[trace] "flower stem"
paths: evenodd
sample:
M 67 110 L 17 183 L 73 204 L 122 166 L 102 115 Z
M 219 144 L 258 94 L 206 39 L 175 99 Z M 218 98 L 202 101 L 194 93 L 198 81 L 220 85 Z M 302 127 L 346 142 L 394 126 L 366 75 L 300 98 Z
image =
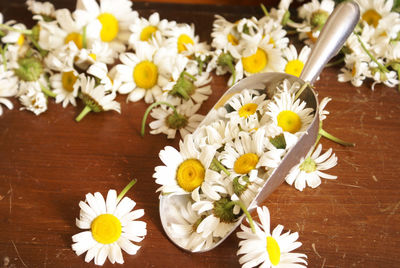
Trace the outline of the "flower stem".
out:
M 132 179 L 130 183 L 121 191 L 117 198 L 117 203 L 119 203 L 119 202 L 124 196 L 134 185 L 137 181 L 137 179 Z
M 381 71 L 386 73 L 390 71 L 383 65 L 377 61 L 377 60 L 371 53 L 367 48 L 364 43 L 361 39 L 357 33 L 354 33 L 356 36 L 360 44 L 363 49 L 367 54 L 370 58 L 370 59 L 376 63 Z
M 232 74 L 232 82 L 231 86 L 233 86 L 235 84 L 236 80 L 236 71 L 232 63 L 233 62 L 228 62 L 227 64 Z
M 87 104 L 78 116 L 77 116 L 75 120 L 77 121 L 75 122 L 80 122 L 81 120 L 82 119 L 90 112 L 92 111 L 90 107 Z
M 230 172 L 214 157 L 212 161 L 213 165 L 214 164 L 223 171 L 226 175 L 230 176 Z
M 310 86 L 309 82 L 305 82 L 298 91 L 295 96 L 295 100 L 297 100 L 299 97 L 308 86 Z
M 340 144 L 344 146 L 354 147 L 356 145 L 353 143 L 347 142 L 340 139 L 332 135 L 321 128 L 319 130 L 319 135 L 320 135 L 330 140 Z
M 53 91 L 41 84 L 40 84 L 42 92 L 47 96 L 54 98 L 57 96 L 56 93 L 53 92 Z
M 187 76 L 194 81 L 198 80 L 196 78 L 196 77 L 185 71 L 182 72 L 182 73 Z
M 326 64 L 325 67 L 330 67 L 335 66 L 339 64 L 344 62 L 344 57 L 341 57 L 341 58 L 337 60 Z
M 253 220 L 250 214 L 244 204 L 240 201 L 235 201 L 235 204 L 239 205 L 242 210 L 245 214 L 248 220 L 250 226 L 253 233 L 257 233 L 256 232 Z
M 171 104 L 167 102 L 161 101 L 157 102 L 156 102 L 150 105 L 146 110 L 142 120 L 141 131 L 141 136 L 143 137 L 145 133 L 145 125 L 148 115 L 153 108 L 159 105 L 166 105 L 172 109 L 175 114 L 179 114 L 178 113 L 175 107 Z
M 82 32 L 83 30 L 82 37 L 82 46 L 85 50 L 87 47 L 87 36 L 86 32 L 87 28 L 88 27 L 84 26 Z
M 18 32 L 22 34 L 31 35 L 32 33 L 32 31 L 30 30 L 22 29 L 14 28 L 8 25 L 4 24 L 0 24 L 0 28 L 7 29 L 5 30 L 11 31 Z
M 270 16 L 269 13 L 264 5 L 261 3 L 260 6 L 265 16 L 268 17 Z

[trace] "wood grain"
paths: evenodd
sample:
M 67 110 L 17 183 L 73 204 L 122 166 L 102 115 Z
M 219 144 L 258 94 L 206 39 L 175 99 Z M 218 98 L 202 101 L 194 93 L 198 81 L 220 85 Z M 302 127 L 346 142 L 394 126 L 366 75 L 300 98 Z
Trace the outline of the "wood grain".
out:
M 144 220 L 148 223 L 148 236 L 140 243 L 142 247 L 136 256 L 124 255 L 125 264 L 120 267 L 239 267 L 237 255 L 238 240 L 234 234 L 217 248 L 209 252 L 200 254 L 189 254 L 175 247 L 167 238 L 162 229 L 159 217 L 157 186 L 152 177 L 154 167 L 161 164 L 157 153 L 166 145 L 177 146 L 178 140 L 168 141 L 164 135 L 147 135 L 143 139 L 139 134 L 141 118 L 147 106 L 144 102 L 126 103 L 125 96 L 118 96 L 122 109 L 122 115 L 113 112 L 90 114 L 78 124 L 73 120 L 84 106 L 62 108 L 50 100 L 48 111 L 38 117 L 28 111 L 19 111 L 20 106 L 16 100 L 14 110 L 5 110 L 0 120 L 0 266 L 11 267 L 96 267 L 93 263 L 87 264 L 71 250 L 71 236 L 81 231 L 75 226 L 75 219 L 79 214 L 78 202 L 84 199 L 85 193 L 98 191 L 104 194 L 111 188 L 119 191 L 133 178 L 137 178 L 139 183 L 127 194 L 137 202 L 137 207 L 145 210 Z M 315 86 L 321 99 L 327 95 L 333 99 L 327 108 L 331 113 L 324 122 L 324 128 L 329 132 L 357 144 L 355 148 L 345 148 L 326 140 L 321 140 L 325 149 L 332 147 L 339 159 L 337 166 L 329 171 L 339 177 L 335 181 L 324 180 L 320 187 L 300 192 L 286 184 L 281 185 L 265 202 L 271 211 L 272 225 L 283 224 L 286 230 L 297 231 L 303 244 L 297 251 L 307 254 L 310 267 L 397 267 L 400 244 L 400 185 L 399 181 L 400 151 L 400 94 L 396 89 L 378 85 L 372 92 L 369 84 L 356 88 L 347 83 L 337 83 L 338 68 L 326 68 Z M 191 5 L 147 3 L 135 3 L 135 7 L 143 17 L 157 11 L 164 18 L 195 24 L 197 32 L 203 40 L 210 40 L 211 27 L 214 14 L 220 14 L 230 19 L 262 15 L 258 7 Z M 0 10 L 6 18 L 30 23 L 30 16 L 22 1 L 1 1 Z M 202 107 L 202 114 L 206 113 L 227 88 L 226 84 L 227 78 L 214 76 L 212 83 L 213 95 Z M 54 2 L 57 8 L 73 8 L 72 2 L 61 0 Z M 115 267 L 107 262 L 103 267 Z

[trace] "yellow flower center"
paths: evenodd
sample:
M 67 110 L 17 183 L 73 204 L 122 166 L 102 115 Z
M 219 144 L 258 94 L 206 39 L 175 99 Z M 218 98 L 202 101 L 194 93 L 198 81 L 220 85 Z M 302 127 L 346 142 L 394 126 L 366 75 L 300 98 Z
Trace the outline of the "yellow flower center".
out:
M 228 42 L 235 46 L 238 45 L 238 40 L 234 35 L 229 33 L 227 36 L 227 38 Z
M 353 63 L 353 66 L 351 74 L 352 74 L 352 77 L 355 77 L 357 73 L 356 65 L 357 64 Z
M 157 28 L 157 27 L 150 25 L 146 27 L 141 31 L 140 38 L 141 41 L 148 41 L 158 29 Z
M 304 66 L 304 63 L 301 61 L 297 59 L 296 59 L 288 62 L 285 67 L 285 72 L 289 74 L 293 75 L 297 77 L 300 77 L 300 75 Z
M 158 69 L 156 65 L 153 62 L 145 60 L 137 64 L 134 69 L 133 73 L 133 77 L 135 82 L 138 87 L 145 89 L 150 89 L 155 85 L 156 85 L 158 78 Z
M 100 33 L 100 37 L 102 41 L 107 42 L 114 40 L 117 35 L 119 31 L 119 26 L 118 21 L 115 17 L 115 16 L 109 13 L 101 13 L 97 18 L 100 22 L 102 24 L 102 28 Z
M 91 224 L 91 230 L 93 238 L 98 242 L 102 244 L 110 244 L 118 240 L 122 232 L 122 228 L 120 220 L 112 214 L 102 214 L 95 218 Z
M 89 55 L 90 59 L 91 57 L 95 62 L 97 58 L 97 55 L 93 53 L 90 53 Z
M 255 168 L 259 160 L 259 158 L 256 154 L 252 153 L 247 153 L 242 155 L 235 161 L 234 166 L 234 171 L 239 174 L 246 174 L 248 173 Z
M 246 118 L 252 115 L 256 112 L 258 105 L 254 103 L 247 103 L 240 108 L 238 113 L 240 117 L 242 117 Z
M 368 23 L 369 25 L 373 25 L 376 28 L 378 25 L 380 19 L 382 18 L 380 14 L 378 13 L 373 9 L 369 9 L 362 15 L 362 19 Z
M 25 38 L 23 34 L 20 34 L 19 39 L 18 37 L 17 43 L 20 47 L 23 46 L 24 42 L 25 42 Z
M 78 49 L 82 49 L 83 45 L 82 39 L 82 35 L 76 32 L 71 32 L 65 37 L 64 42 L 66 44 L 67 44 L 72 41 L 73 42 L 74 42 Z
M 190 192 L 197 188 L 197 187 L 201 185 L 204 180 L 205 176 L 205 169 L 201 162 L 197 159 L 188 159 L 184 161 L 183 161 L 178 168 L 176 177 L 178 185 L 183 189 L 188 192 Z
M 298 114 L 292 111 L 288 110 L 284 110 L 279 113 L 277 117 L 278 125 L 279 126 L 281 127 L 283 131 L 285 131 L 289 132 L 293 134 L 300 130 L 302 123 L 300 118 Z
M 187 44 L 194 44 L 194 42 L 188 35 L 184 34 L 180 35 L 177 42 L 178 50 L 179 53 L 183 53 L 182 52 L 187 50 L 186 45 Z
M 244 70 L 250 73 L 257 73 L 261 71 L 267 66 L 268 62 L 268 57 L 267 53 L 263 50 L 259 48 L 258 48 L 256 52 L 256 53 L 247 57 L 243 57 L 242 60 Z
M 275 48 L 276 46 L 275 40 L 271 37 L 268 43 L 273 45 Z
M 267 250 L 271 264 L 274 265 L 274 266 L 279 264 L 281 254 L 279 245 L 275 239 L 273 237 L 269 236 L 266 238 L 267 242 Z
M 310 40 L 314 43 L 316 42 L 317 38 L 316 39 L 313 35 L 313 32 L 306 32 L 306 34 Z
M 73 87 L 77 79 L 77 76 L 72 72 L 74 71 L 71 71 L 67 72 L 62 72 L 61 78 L 62 82 L 62 85 L 65 90 L 69 92 L 73 92 L 74 88 Z

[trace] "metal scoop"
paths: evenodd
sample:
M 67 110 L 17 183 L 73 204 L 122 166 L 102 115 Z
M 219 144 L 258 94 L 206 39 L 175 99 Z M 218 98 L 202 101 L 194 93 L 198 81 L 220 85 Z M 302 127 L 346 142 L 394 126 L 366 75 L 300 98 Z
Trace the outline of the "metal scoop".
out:
M 352 32 L 359 20 L 360 14 L 358 5 L 352 1 L 348 1 L 338 5 L 328 19 L 321 32 L 316 42 L 299 78 L 285 73 L 262 73 L 253 75 L 238 82 L 227 91 L 208 114 L 200 125 L 208 124 L 215 119 L 210 114 L 223 104 L 233 95 L 240 92 L 245 89 L 272 90 L 276 89 L 281 82 L 286 79 L 292 84 L 296 82 L 302 85 L 306 82 L 312 85 L 318 77 L 325 65 L 332 57 L 336 55 Z M 250 212 L 255 205 L 262 204 L 265 199 L 283 182 L 290 169 L 300 161 L 301 157 L 304 157 L 315 143 L 319 129 L 319 108 L 317 95 L 311 87 L 307 87 L 301 94 L 299 98 L 307 102 L 307 107 L 313 108 L 315 112 L 313 120 L 306 132 L 298 141 L 296 145 L 289 150 L 279 166 L 275 170 L 266 181 L 263 187 L 249 207 Z M 165 232 L 172 242 L 184 250 L 191 251 L 182 245 L 180 239 L 176 239 L 173 234 L 170 225 L 176 221 L 173 214 L 169 213 L 175 204 L 186 204 L 189 199 L 187 196 L 173 195 L 175 196 L 160 196 L 160 202 L 159 209 L 161 221 Z M 229 233 L 209 248 L 198 252 L 204 252 L 212 249 L 216 247 L 226 239 L 240 224 L 245 215 L 243 215 L 237 222 Z M 270 94 L 274 92 L 267 92 Z

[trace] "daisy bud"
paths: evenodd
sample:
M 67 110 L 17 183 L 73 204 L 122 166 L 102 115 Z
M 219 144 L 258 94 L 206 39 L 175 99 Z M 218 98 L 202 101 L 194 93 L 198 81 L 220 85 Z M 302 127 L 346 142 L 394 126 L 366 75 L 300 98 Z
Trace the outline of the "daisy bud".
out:
M 15 74 L 22 80 L 27 81 L 37 81 L 42 73 L 43 73 L 43 66 L 41 61 L 35 57 L 26 57 L 18 60 L 18 65 L 19 65 L 18 69 L 14 70 Z

